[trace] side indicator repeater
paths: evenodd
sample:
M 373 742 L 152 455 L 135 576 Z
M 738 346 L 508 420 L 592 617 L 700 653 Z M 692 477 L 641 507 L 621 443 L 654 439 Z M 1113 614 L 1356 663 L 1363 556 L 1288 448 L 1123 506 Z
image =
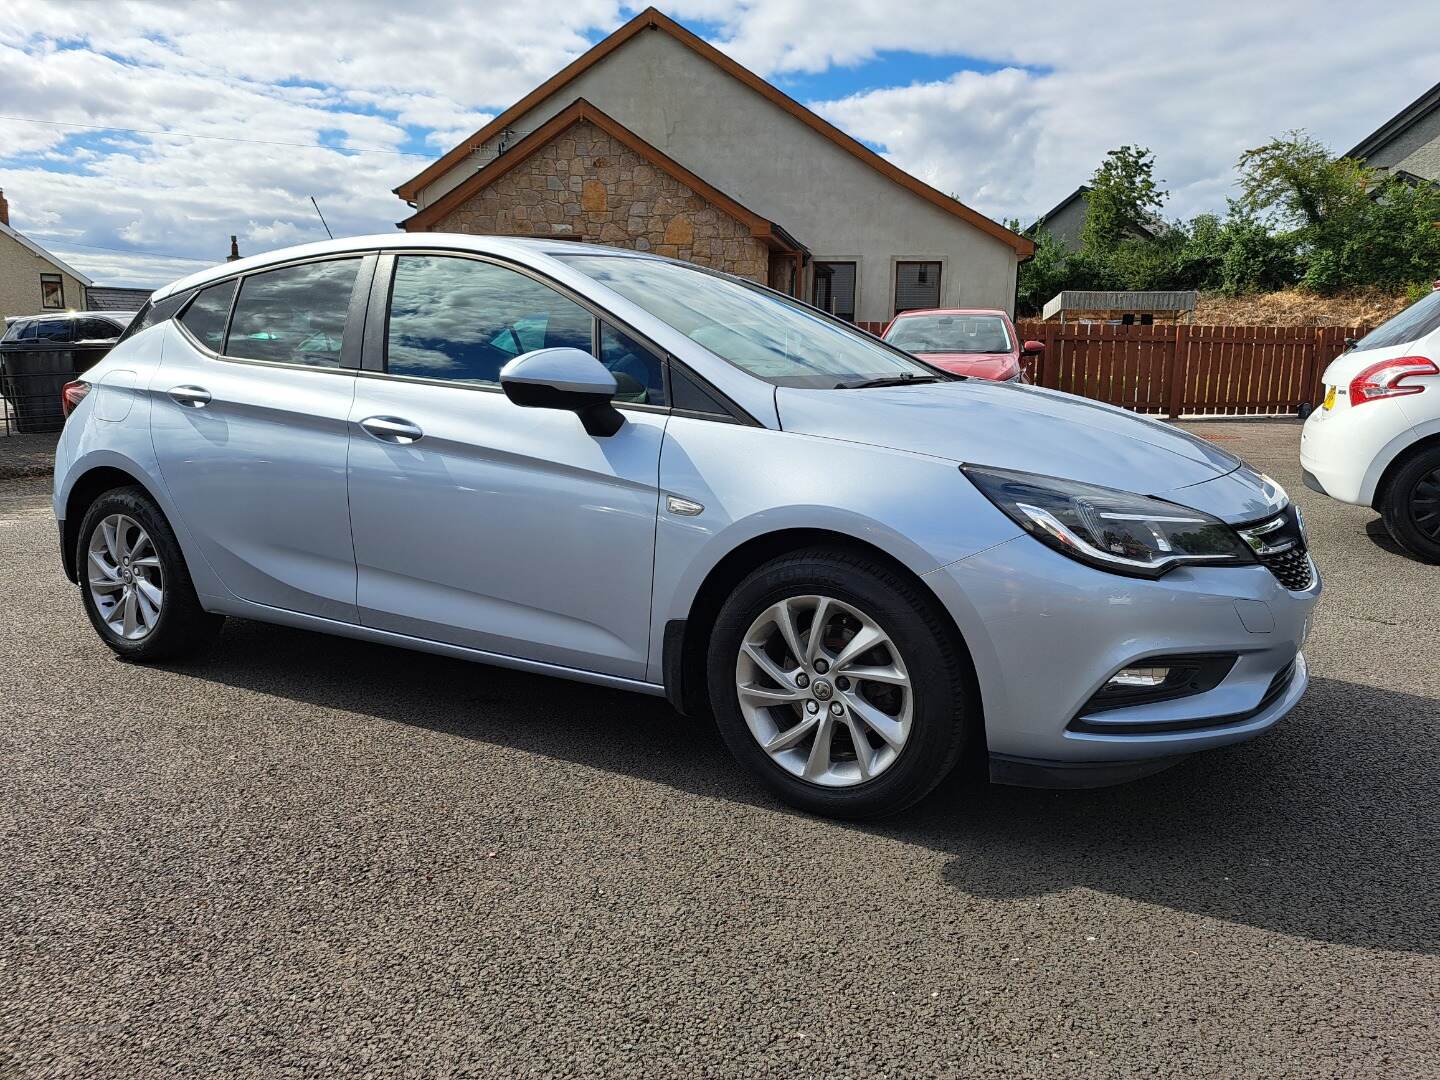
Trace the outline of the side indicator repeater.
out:
M 675 515 L 689 517 L 697 516 L 703 512 L 704 508 L 703 504 L 674 495 L 667 495 L 666 506 L 668 512 Z

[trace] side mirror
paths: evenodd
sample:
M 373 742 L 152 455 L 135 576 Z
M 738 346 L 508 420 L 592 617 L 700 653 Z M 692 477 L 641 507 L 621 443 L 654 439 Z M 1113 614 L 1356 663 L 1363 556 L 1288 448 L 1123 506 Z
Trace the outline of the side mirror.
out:
M 1037 340 L 1026 340 L 1023 345 L 1021 351 L 1021 356 L 1037 356 L 1041 354 L 1045 351 L 1045 347 L 1044 343 Z
M 542 349 L 523 354 L 507 362 L 500 372 L 500 383 L 509 400 L 520 407 L 553 409 L 576 412 L 589 435 L 606 438 L 619 431 L 625 420 L 611 402 L 618 388 L 615 376 L 590 354 L 580 349 L 565 347 Z

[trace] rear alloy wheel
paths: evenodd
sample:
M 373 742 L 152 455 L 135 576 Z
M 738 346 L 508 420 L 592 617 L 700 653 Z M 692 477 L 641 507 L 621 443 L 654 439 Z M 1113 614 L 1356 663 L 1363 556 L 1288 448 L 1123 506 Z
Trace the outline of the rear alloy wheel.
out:
M 711 635 L 707 679 L 716 720 L 731 752 L 780 798 L 802 809 L 838 817 L 870 818 L 900 811 L 922 798 L 952 769 L 965 742 L 970 685 L 949 626 L 933 597 L 911 580 L 875 560 L 842 548 L 805 550 L 771 561 L 747 576 L 723 606 Z
M 164 603 L 164 575 L 158 554 L 149 535 L 134 519 L 122 514 L 113 514 L 101 519 L 91 536 L 86 563 L 86 578 L 91 600 L 106 626 L 123 640 L 140 641 L 158 625 Z
M 1417 454 L 1400 468 L 1391 480 L 1380 508 L 1385 524 L 1393 539 L 1410 553 L 1427 562 L 1440 563 L 1440 446 Z
M 206 652 L 219 631 L 224 617 L 207 613 L 201 607 L 172 528 L 155 502 L 139 486 L 104 491 L 88 509 L 80 525 L 76 558 L 83 603 L 94 628 L 108 647 L 124 658 L 142 662 L 176 659 Z

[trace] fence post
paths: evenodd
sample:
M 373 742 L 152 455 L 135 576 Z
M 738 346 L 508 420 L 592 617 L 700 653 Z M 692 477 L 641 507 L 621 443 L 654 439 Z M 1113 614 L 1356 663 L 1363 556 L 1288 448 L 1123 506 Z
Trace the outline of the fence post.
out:
M 1169 344 L 1169 350 L 1166 363 L 1168 383 L 1167 419 L 1174 420 L 1180 416 L 1183 403 L 1184 384 L 1184 376 L 1181 369 L 1181 361 L 1182 351 L 1180 346 L 1185 324 L 1177 322 Z
M 1312 406 L 1318 403 L 1310 400 L 1314 395 L 1314 388 L 1318 375 L 1318 366 L 1321 337 L 1329 337 L 1322 328 L 1316 327 L 1311 330 L 1310 340 L 1307 347 L 1304 375 L 1300 392 L 1303 396 L 1297 405 L 1311 404 Z

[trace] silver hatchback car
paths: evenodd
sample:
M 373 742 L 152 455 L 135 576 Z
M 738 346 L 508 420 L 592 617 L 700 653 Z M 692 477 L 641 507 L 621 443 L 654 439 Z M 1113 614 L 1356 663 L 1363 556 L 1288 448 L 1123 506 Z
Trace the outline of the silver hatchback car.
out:
M 159 290 L 109 357 L 64 391 L 70 415 L 57 454 L 54 495 L 65 566 L 99 635 L 119 655 L 141 662 L 195 655 L 210 647 L 225 616 L 262 620 L 665 696 L 683 713 L 712 713 L 734 755 L 779 797 L 811 811 L 856 818 L 896 812 L 926 795 L 969 750 L 987 754 L 995 780 L 1064 787 L 1113 782 L 1159 769 L 1194 751 L 1246 740 L 1278 722 L 1308 684 L 1301 649 L 1320 587 L 1297 512 L 1277 485 L 1214 446 L 1162 423 L 1037 387 L 965 379 L 937 370 L 818 310 L 752 283 L 640 253 L 537 240 L 414 234 L 330 241 L 219 266 Z

